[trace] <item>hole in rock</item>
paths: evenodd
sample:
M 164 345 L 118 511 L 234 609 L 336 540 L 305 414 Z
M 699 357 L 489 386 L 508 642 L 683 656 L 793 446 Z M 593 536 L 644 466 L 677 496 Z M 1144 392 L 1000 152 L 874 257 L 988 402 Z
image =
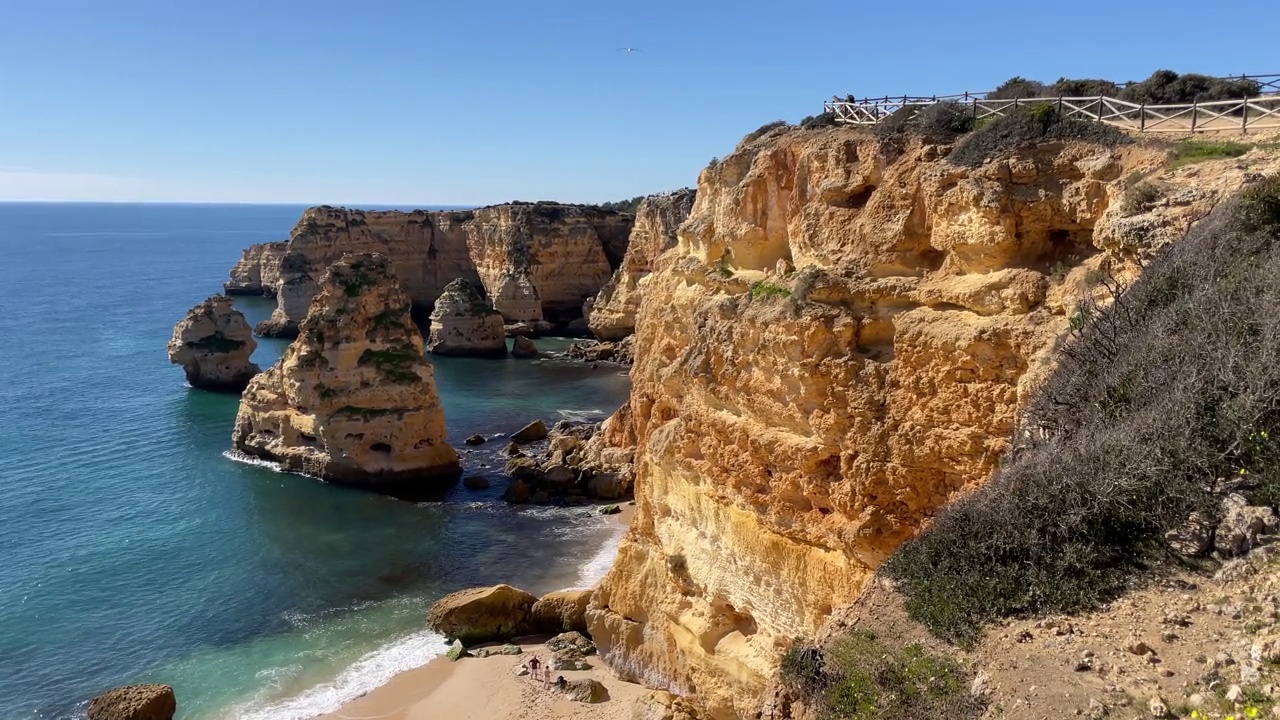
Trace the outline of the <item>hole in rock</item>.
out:
M 378 442 L 371 445 L 369 450 L 376 452 L 386 454 L 390 454 L 393 448 L 387 443 Z
M 836 195 L 829 200 L 829 204 L 835 207 L 858 210 L 864 208 L 868 203 L 877 188 L 873 185 L 864 185 L 850 192 Z

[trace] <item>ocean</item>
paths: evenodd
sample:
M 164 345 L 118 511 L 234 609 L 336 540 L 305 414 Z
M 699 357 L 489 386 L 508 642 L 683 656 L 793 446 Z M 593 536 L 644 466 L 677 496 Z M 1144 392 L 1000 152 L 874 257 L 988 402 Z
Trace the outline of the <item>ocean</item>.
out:
M 0 531 L 0 719 L 76 718 L 94 693 L 138 681 L 172 684 L 182 719 L 303 719 L 322 713 L 443 652 L 443 639 L 424 628 L 430 601 L 457 588 L 506 582 L 537 592 L 592 584 L 610 565 L 621 527 L 586 508 L 512 507 L 500 501 L 503 441 L 468 449 L 462 438 L 512 432 L 533 418 L 600 420 L 624 402 L 630 381 L 618 368 L 593 368 L 555 356 L 533 361 L 432 358 L 452 444 L 460 450 L 466 472 L 491 475 L 493 486 L 480 492 L 458 488 L 442 502 L 413 504 L 278 472 L 267 464 L 238 461 L 227 451 L 238 398 L 191 389 L 164 352 L 174 324 L 197 302 L 217 292 L 243 246 L 286 237 L 303 207 L 235 205 L 0 204 Z M 254 324 L 270 315 L 273 300 L 237 297 L 237 305 Z M 265 369 L 279 357 L 287 343 L 264 338 L 253 358 Z M 569 341 L 543 338 L 539 348 L 562 353 Z

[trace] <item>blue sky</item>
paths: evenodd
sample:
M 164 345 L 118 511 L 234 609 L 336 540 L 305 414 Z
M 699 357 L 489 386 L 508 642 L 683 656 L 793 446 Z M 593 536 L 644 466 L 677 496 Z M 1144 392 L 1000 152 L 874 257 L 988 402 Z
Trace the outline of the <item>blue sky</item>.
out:
M 831 94 L 925 94 L 987 89 L 1014 74 L 1052 81 L 1060 76 L 1141 79 L 1157 68 L 1220 74 L 1280 72 L 1274 50 L 1274 0 L 1243 0 L 1220 8 L 1172 0 L 1153 5 L 1130 2 L 823 2 L 669 2 L 462 0 L 455 2 L 341 2 L 70 0 L 0 0 L 0 199 L 239 202 L 476 204 L 517 199 L 595 202 L 692 185 L 708 159 L 729 152 L 741 136 L 767 121 L 812 115 Z M 643 48 L 642 55 L 615 52 L 622 45 Z

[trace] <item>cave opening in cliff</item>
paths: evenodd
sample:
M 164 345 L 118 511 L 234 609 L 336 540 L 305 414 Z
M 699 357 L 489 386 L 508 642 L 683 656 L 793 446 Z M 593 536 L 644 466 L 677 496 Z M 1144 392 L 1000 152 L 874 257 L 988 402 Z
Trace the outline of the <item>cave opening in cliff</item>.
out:
M 843 209 L 860 210 L 866 207 L 878 186 L 871 184 L 866 184 L 858 187 L 850 192 L 840 194 L 833 197 L 828 201 L 830 205 Z

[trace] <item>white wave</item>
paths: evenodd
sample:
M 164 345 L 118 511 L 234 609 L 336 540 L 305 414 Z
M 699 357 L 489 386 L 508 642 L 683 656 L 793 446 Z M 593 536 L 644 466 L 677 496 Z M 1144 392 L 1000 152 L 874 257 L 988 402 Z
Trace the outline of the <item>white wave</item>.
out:
M 621 541 L 627 529 L 625 525 L 619 524 L 617 528 L 599 551 L 580 568 L 578 580 L 572 589 L 592 589 L 608 572 L 612 567 L 616 558 Z
M 248 455 L 236 450 L 227 450 L 222 453 L 223 457 L 236 462 L 263 467 L 279 472 L 283 473 L 284 471 L 282 464 L 272 461 Z
M 557 412 L 566 419 L 579 422 L 585 422 L 595 420 L 601 420 L 608 417 L 609 413 L 601 409 L 558 409 Z
M 229 709 L 223 716 L 228 720 L 305 720 L 336 711 L 345 704 L 390 681 L 395 675 L 424 665 L 434 658 L 444 654 L 447 648 L 443 636 L 429 631 L 422 631 L 398 640 L 363 656 L 332 681 L 309 689 L 299 695 L 282 700 L 264 702 L 262 698 L 254 699 Z M 287 675 L 296 668 L 278 668 L 280 674 Z M 277 670 L 265 671 L 269 677 L 275 678 Z

